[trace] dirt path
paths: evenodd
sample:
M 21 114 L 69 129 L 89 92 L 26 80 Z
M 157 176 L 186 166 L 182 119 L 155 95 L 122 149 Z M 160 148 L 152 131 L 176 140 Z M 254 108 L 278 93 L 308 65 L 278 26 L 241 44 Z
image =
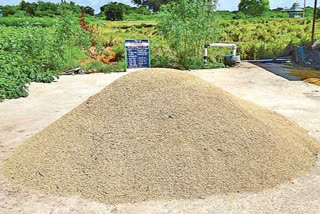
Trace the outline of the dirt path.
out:
M 43 195 L 23 188 L 11 185 L 0 176 L 0 213 L 42 213 L 138 213 L 320 213 L 320 208 L 320 164 L 308 175 L 266 191 L 256 194 L 239 194 L 228 196 L 214 196 L 200 199 L 163 202 L 159 201 L 111 206 L 82 199 L 78 197 L 67 198 Z M 123 75 L 119 74 L 99 74 L 79 76 L 63 76 L 58 82 L 51 84 L 33 84 L 30 88 L 30 97 L 23 99 L 6 101 L 0 104 L 0 163 L 9 156 L 12 151 L 28 137 L 33 135 L 63 115 L 116 79 Z M 309 131 L 310 135 L 314 137 L 320 141 L 320 87 L 302 82 L 290 82 L 253 65 L 244 63 L 239 68 L 211 70 L 193 71 L 192 73 L 211 82 L 235 95 L 275 111 L 294 120 Z

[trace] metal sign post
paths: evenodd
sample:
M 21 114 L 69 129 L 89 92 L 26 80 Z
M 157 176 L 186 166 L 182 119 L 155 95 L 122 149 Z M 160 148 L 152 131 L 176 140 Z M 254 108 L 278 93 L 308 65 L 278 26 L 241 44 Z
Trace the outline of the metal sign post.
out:
M 125 41 L 125 46 L 126 64 L 126 68 L 128 69 L 132 69 L 147 68 L 151 66 L 150 55 L 150 51 L 149 40 L 147 39 L 128 39 L 126 40 Z
M 314 5 L 313 21 L 312 30 L 312 45 L 314 42 L 314 36 L 315 30 L 316 18 L 317 4 L 317 0 L 315 0 Z

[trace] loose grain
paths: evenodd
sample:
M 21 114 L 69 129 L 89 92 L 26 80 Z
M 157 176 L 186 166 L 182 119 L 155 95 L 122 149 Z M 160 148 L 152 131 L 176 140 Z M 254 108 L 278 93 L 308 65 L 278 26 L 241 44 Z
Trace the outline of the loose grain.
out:
M 318 143 L 308 136 L 305 130 L 283 117 L 248 102 L 236 98 L 224 91 L 186 72 L 164 69 L 150 69 L 131 73 L 116 81 L 26 142 L 4 163 L 3 172 L 12 181 L 43 192 L 65 196 L 76 195 L 108 203 L 119 203 L 190 198 L 219 194 L 242 192 L 256 192 L 276 186 L 310 170 L 315 163 L 316 155 L 319 151 Z

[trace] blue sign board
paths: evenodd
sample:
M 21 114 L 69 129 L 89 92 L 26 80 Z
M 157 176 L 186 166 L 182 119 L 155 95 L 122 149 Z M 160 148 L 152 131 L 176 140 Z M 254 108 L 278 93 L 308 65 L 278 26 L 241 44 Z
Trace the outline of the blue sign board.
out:
M 130 39 L 126 40 L 125 39 L 126 57 L 126 64 L 128 69 L 143 68 L 151 67 L 150 66 L 150 53 L 149 40 L 145 39 L 140 40 L 136 39 Z

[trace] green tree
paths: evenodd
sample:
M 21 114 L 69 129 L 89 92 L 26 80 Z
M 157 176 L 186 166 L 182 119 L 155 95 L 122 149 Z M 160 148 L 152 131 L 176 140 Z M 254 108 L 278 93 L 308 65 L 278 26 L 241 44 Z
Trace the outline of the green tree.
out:
M 81 7 L 75 4 L 74 2 L 70 1 L 70 3 L 64 2 L 66 1 L 61 1 L 61 3 L 58 7 L 57 9 L 59 14 L 61 15 L 68 16 L 80 16 L 81 14 Z
M 19 12 L 19 10 L 18 6 L 14 6 L 6 5 L 7 6 L 3 6 L 2 9 L 3 16 L 6 16 L 4 17 L 14 15 L 18 10 Z
M 49 16 L 51 17 L 59 15 L 80 16 L 81 12 L 81 7 L 80 6 L 75 4 L 74 2 L 70 1 L 70 3 L 63 1 L 62 0 L 60 4 L 57 4 L 49 2 L 45 2 L 40 0 L 36 3 L 35 2 L 31 3 L 24 0 L 22 0 L 19 5 L 15 6 L 5 5 L 7 6 L 2 6 L 2 11 L 4 16 L 16 16 L 20 17 L 27 16 L 39 16 L 37 17 Z M 95 15 L 94 14 L 94 9 L 90 7 L 83 7 L 85 10 L 87 14 Z
M 35 12 L 35 16 L 39 17 L 50 16 L 48 17 L 53 17 L 57 15 L 59 15 L 57 10 L 58 6 L 58 4 L 56 4 L 48 2 L 39 1 L 37 6 L 37 10 Z
M 269 0 L 241 0 L 241 1 L 238 7 L 239 8 L 239 12 L 242 12 L 247 15 L 254 16 L 260 16 L 264 14 L 266 12 L 270 10 Z
M 158 27 L 178 60 L 177 63 L 181 65 L 185 68 L 189 68 L 196 61 L 202 64 L 203 48 L 206 42 L 215 41 L 218 35 L 218 28 L 214 24 L 214 14 L 213 12 L 217 4 L 217 0 L 180 0 L 177 2 L 173 2 L 167 5 L 161 7 L 161 11 L 159 15 L 159 22 Z
M 38 4 L 36 3 L 32 3 L 26 2 L 23 0 L 22 0 L 19 5 L 19 7 L 21 11 L 25 11 L 28 16 L 34 16 L 35 14 L 36 9 L 37 11 Z
M 142 6 L 138 7 L 132 7 L 130 11 L 132 13 L 139 14 L 150 15 L 152 14 L 150 10 L 148 10 L 145 6 Z
M 127 5 L 120 3 L 116 2 L 112 2 L 110 3 L 105 5 L 100 8 L 102 13 L 105 15 L 107 20 L 115 21 L 118 20 L 123 20 L 124 14 L 131 9 L 131 7 Z
M 87 6 L 85 7 L 81 7 L 81 8 L 85 13 L 85 14 L 89 15 L 94 16 L 94 14 L 95 10 L 91 7 Z
M 140 6 L 145 6 L 152 10 L 152 11 L 156 12 L 160 9 L 161 5 L 164 5 L 174 1 L 177 2 L 177 0 L 132 0 L 133 3 Z

